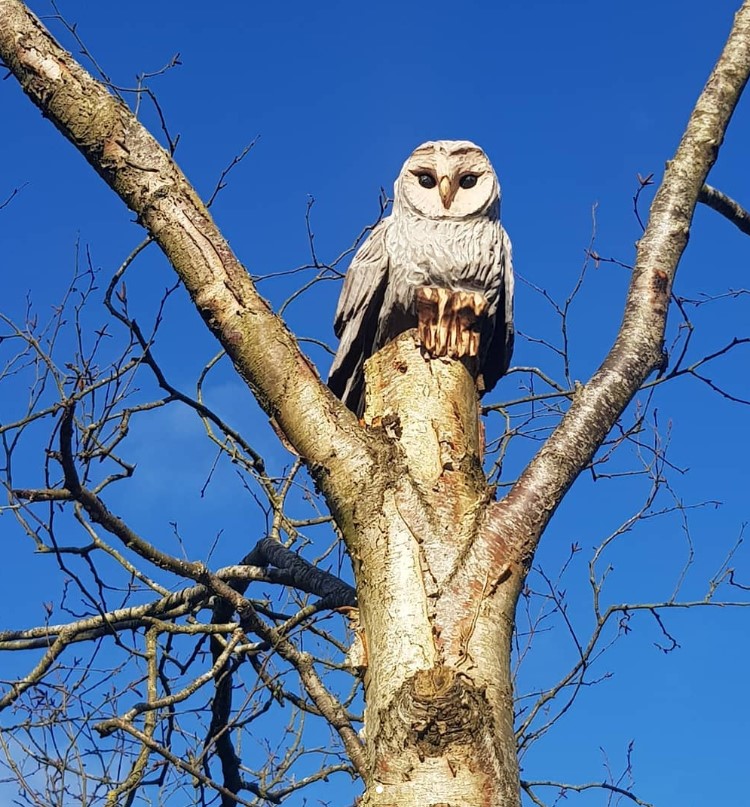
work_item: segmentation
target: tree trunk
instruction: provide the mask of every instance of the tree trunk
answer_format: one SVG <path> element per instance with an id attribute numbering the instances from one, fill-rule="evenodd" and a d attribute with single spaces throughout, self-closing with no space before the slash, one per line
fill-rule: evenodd
<path id="1" fill-rule="evenodd" d="M 465 566 L 469 548 L 484 529 L 487 507 L 494 497 L 481 469 L 482 440 L 477 395 L 473 378 L 460 362 L 424 358 L 412 332 L 407 332 L 374 356 L 366 368 L 368 397 L 365 418 L 366 426 L 379 431 L 393 443 L 393 461 L 373 483 L 372 494 L 381 498 L 380 519 L 359 526 L 361 554 L 354 559 L 362 625 L 367 649 L 365 741 L 367 758 L 366 791 L 362 804 L 368 807 L 446 805 L 465 807 L 520 805 L 510 668 L 510 641 L 520 578 L 511 563 L 477 570 L 460 597 L 454 596 L 450 583 Z"/>
<path id="2" fill-rule="evenodd" d="M 552 513 L 649 374 L 662 363 L 663 338 L 672 282 L 687 239 L 695 205 L 750 71 L 750 0 L 743 1 L 725 48 L 697 104 L 652 205 L 648 227 L 640 241 L 623 322 L 616 343 L 593 378 L 578 389 L 564 418 L 502 502 L 495 502 L 481 469 L 477 400 L 472 378 L 459 362 L 423 359 L 411 333 L 401 336 L 369 361 L 366 429 L 326 389 L 282 322 L 270 311 L 179 168 L 122 103 L 60 47 L 20 0 L 0 0 L 0 56 L 26 93 L 116 191 L 167 255 L 202 316 L 258 399 L 306 463 L 345 538 L 354 567 L 366 650 L 365 763 L 354 731 L 306 662 L 298 667 L 305 690 L 340 736 L 358 770 L 363 770 L 366 807 L 515 806 L 520 803 L 509 662 L 514 609 L 526 569 Z"/>

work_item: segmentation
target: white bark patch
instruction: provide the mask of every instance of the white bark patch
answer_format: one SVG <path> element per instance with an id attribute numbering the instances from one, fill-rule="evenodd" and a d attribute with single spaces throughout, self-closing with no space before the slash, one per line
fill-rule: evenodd
<path id="1" fill-rule="evenodd" d="M 28 48 L 20 51 L 19 56 L 19 61 L 25 66 L 29 68 L 42 77 L 55 82 L 61 80 L 63 72 L 62 67 L 58 61 L 51 56 L 43 54 L 38 51 L 34 48 Z"/>

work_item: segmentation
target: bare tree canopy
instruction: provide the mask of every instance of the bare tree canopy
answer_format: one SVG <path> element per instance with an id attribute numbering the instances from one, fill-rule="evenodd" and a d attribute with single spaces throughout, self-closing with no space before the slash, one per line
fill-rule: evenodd
<path id="1" fill-rule="evenodd" d="M 326 156 L 310 153 L 299 133 L 271 168 L 254 140 L 223 160 L 209 135 L 197 153 L 172 132 L 173 116 L 160 90 L 180 75 L 185 58 L 176 54 L 128 85 L 111 75 L 103 46 L 95 54 L 84 31 L 58 9 L 40 19 L 20 0 L 0 0 L 0 57 L 8 73 L 6 129 L 69 142 L 97 173 L 98 186 L 80 185 L 104 212 L 62 233 L 69 252 L 54 253 L 56 299 L 49 299 L 37 244 L 52 238 L 59 221 L 36 207 L 37 181 L 26 184 L 20 142 L 0 153 L 9 186 L 0 188 L 0 226 L 10 221 L 3 260 L 8 305 L 0 304 L 0 433 L 6 502 L 0 511 L 14 557 L 7 576 L 8 615 L 0 628 L 0 650 L 8 660 L 0 691 L 3 786 L 16 804 L 352 804 L 377 807 L 555 804 L 564 797 L 655 804 L 639 773 L 638 736 L 626 738 L 605 712 L 612 671 L 619 668 L 632 687 L 647 689 L 657 664 L 678 664 L 680 612 L 722 613 L 723 625 L 746 625 L 750 571 L 743 556 L 743 519 L 708 517 L 733 482 L 731 460 L 712 472 L 712 448 L 731 417 L 738 424 L 734 450 L 747 447 L 748 290 L 711 262 L 719 247 L 703 247 L 683 291 L 680 284 L 689 241 L 704 227 L 733 263 L 747 267 L 749 219 L 736 167 L 711 173 L 750 72 L 750 0 L 741 3 L 729 28 L 702 44 L 701 80 L 650 73 L 684 94 L 669 144 L 654 149 L 667 168 L 638 164 L 634 189 L 617 188 L 623 235 L 636 245 L 609 249 L 593 199 L 554 182 L 572 109 L 543 129 L 549 169 L 533 179 L 536 152 L 506 180 L 502 143 L 463 132 L 486 145 L 504 183 L 503 222 L 510 218 L 521 281 L 517 364 L 481 404 L 473 377 L 461 362 L 424 354 L 415 331 L 403 332 L 364 363 L 368 405 L 359 418 L 324 385 L 337 283 L 358 248 L 389 212 L 385 192 L 351 247 L 321 251 L 312 199 L 294 220 L 272 204 L 305 162 L 341 162 L 334 217 L 351 213 L 355 190 L 377 138 L 372 131 L 351 150 L 328 133 Z M 35 155 L 62 219 L 80 196 L 40 143 Z M 186 108 L 211 127 L 214 86 L 190 74 Z M 687 464 L 703 465 L 722 484 L 687 500 L 678 486 Z M 580 203 L 574 271 L 563 233 L 551 219 Z M 251 235 L 218 229 L 222 204 L 239 206 Z M 106 245 L 117 202 L 138 224 Z M 676 461 L 669 443 L 683 416 L 695 422 Z M 599 716 L 581 736 L 564 728 L 576 709 Z M 256 57 L 249 42 L 241 80 L 246 101 Z M 256 248 L 271 268 L 258 274 L 245 267 Z M 319 65 L 299 63 L 295 81 L 314 80 Z M 658 107 L 664 94 L 640 81 L 637 91 Z M 739 732 L 738 710 L 722 695 L 721 710 Z M 278 228 L 268 240 L 260 212 L 272 210 Z M 238 18 L 262 33 L 266 11 Z M 73 177 L 93 173 L 66 149 Z M 727 667 L 740 642 L 725 626 Z M 279 265 L 280 256 L 308 254 L 294 270 Z M 446 73 L 452 128 L 461 124 Z M 533 259 L 545 242 L 554 272 Z M 29 115 L 31 101 L 59 132 Z M 599 765 L 579 761 L 602 745 Z M 604 158 L 614 165 L 627 156 L 610 148 Z M 676 37 L 674 53 L 699 50 Z M 297 248 L 285 243 L 296 226 L 302 233 Z M 400 161 L 416 143 L 391 149 Z M 556 203 L 540 211 L 541 190 Z M 212 42 L 220 66 L 226 44 Z M 532 187 L 524 213 L 520 187 Z M 571 509 L 547 529 L 557 509 Z M 692 699 L 708 710 L 704 691 Z"/>

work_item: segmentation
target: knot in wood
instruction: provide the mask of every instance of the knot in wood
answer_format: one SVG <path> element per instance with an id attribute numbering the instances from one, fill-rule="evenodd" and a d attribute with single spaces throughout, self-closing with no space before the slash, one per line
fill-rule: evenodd
<path id="1" fill-rule="evenodd" d="M 437 665 L 431 669 L 419 671 L 410 681 L 405 682 L 396 698 L 398 718 L 393 712 L 391 718 L 409 726 L 405 745 L 414 745 L 420 758 L 442 756 L 450 746 L 456 745 L 461 747 L 481 730 L 488 708 L 485 698 L 467 677 L 444 665 Z"/>
<path id="2" fill-rule="evenodd" d="M 413 684 L 415 696 L 421 700 L 428 700 L 436 698 L 450 691 L 456 676 L 455 671 L 443 665 L 438 665 L 430 669 L 418 671 L 414 677 Z"/>

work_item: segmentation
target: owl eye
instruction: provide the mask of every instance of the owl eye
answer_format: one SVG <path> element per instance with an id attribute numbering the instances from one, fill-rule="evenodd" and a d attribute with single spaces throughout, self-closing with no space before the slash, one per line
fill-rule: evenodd
<path id="1" fill-rule="evenodd" d="M 427 189 L 431 189 L 435 187 L 437 183 L 433 175 L 429 173 L 421 173 L 417 175 L 420 186 Z"/>
<path id="2" fill-rule="evenodd" d="M 465 174 L 460 178 L 459 182 L 459 186 L 463 189 L 469 189 L 474 187 L 477 183 L 478 178 L 477 175 L 471 174 Z"/>

